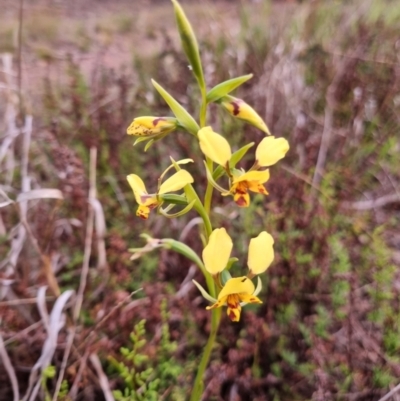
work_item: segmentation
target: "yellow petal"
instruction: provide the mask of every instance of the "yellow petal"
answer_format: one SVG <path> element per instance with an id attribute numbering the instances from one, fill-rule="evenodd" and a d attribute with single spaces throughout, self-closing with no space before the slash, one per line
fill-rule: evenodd
<path id="1" fill-rule="evenodd" d="M 237 322 L 240 320 L 241 306 L 239 310 L 239 308 L 228 308 L 227 311 L 228 316 L 233 322 Z"/>
<path id="2" fill-rule="evenodd" d="M 289 149 L 289 144 L 287 140 L 283 138 L 277 138 L 270 136 L 271 137 L 266 137 L 261 141 L 256 150 L 256 160 L 259 166 L 265 167 L 270 166 L 274 164 L 278 161 L 283 158 Z"/>
<path id="3" fill-rule="evenodd" d="M 259 171 L 250 171 L 245 173 L 238 177 L 235 177 L 233 181 L 235 183 L 246 181 L 250 182 L 251 181 L 256 181 L 260 183 L 264 183 L 268 181 L 270 177 L 270 174 L 268 168 L 267 170 Z"/>
<path id="4" fill-rule="evenodd" d="M 143 203 L 141 198 L 143 195 L 147 195 L 147 191 L 146 190 L 145 185 L 140 177 L 134 174 L 131 174 L 127 176 L 127 178 L 128 182 L 132 189 L 133 190 L 136 201 L 139 205 Z"/>
<path id="5" fill-rule="evenodd" d="M 210 236 L 209 241 L 203 251 L 202 255 L 203 259 L 206 269 L 210 274 L 214 275 L 224 270 L 226 267 L 229 260 L 233 245 L 232 241 L 230 237 L 226 232 L 225 228 L 214 229 Z"/>
<path id="6" fill-rule="evenodd" d="M 245 276 L 242 277 L 232 278 L 228 280 L 218 296 L 218 300 L 221 300 L 222 298 L 232 294 L 253 294 L 255 289 L 253 282 Z"/>
<path id="7" fill-rule="evenodd" d="M 263 195 L 268 195 L 268 192 L 264 186 L 264 185 L 259 182 L 255 181 L 249 181 L 248 184 L 248 189 L 253 192 L 258 193 L 265 194 Z"/>
<path id="8" fill-rule="evenodd" d="M 237 295 L 239 296 L 241 302 L 250 303 L 262 303 L 262 302 L 257 296 L 250 294 L 246 294 L 242 293 Z"/>
<path id="9" fill-rule="evenodd" d="M 259 274 L 265 272 L 272 262 L 274 258 L 274 251 L 273 247 L 274 241 L 272 236 L 268 232 L 262 231 L 256 238 L 252 238 L 250 241 L 248 257 L 248 266 L 252 274 Z"/>
<path id="10" fill-rule="evenodd" d="M 174 174 L 169 178 L 161 185 L 159 190 L 159 194 L 164 194 L 180 190 L 181 189 L 186 185 L 190 183 L 193 183 L 193 178 L 190 174 L 190 173 L 185 170 L 180 170 Z"/>
<path id="11" fill-rule="evenodd" d="M 231 150 L 230 146 L 228 142 L 224 137 L 219 134 L 214 132 L 211 127 L 205 127 L 199 130 L 198 135 L 200 147 L 203 153 L 209 158 L 216 163 L 220 165 L 225 166 L 231 157 Z"/>
<path id="12" fill-rule="evenodd" d="M 227 311 L 225 312 L 229 315 L 228 316 L 230 320 L 231 318 L 232 322 L 238 322 L 240 319 L 240 313 L 242 310 L 242 308 L 240 304 L 240 299 L 239 294 L 232 294 L 227 296 L 226 303 L 228 307 Z"/>
<path id="13" fill-rule="evenodd" d="M 136 213 L 137 216 L 145 220 L 148 219 L 150 211 L 150 208 L 148 206 L 140 205 L 139 206 Z"/>
<path id="14" fill-rule="evenodd" d="M 177 128 L 177 120 L 173 118 L 169 117 L 142 116 L 142 117 L 135 118 L 131 124 L 127 129 L 127 134 L 137 136 L 155 136 L 160 134 L 164 134 L 173 130 Z"/>
<path id="15" fill-rule="evenodd" d="M 236 204 L 240 207 L 248 207 L 250 204 L 250 197 L 248 193 L 243 191 L 237 191 L 238 187 L 234 193 L 234 200 Z"/>
<path id="16" fill-rule="evenodd" d="M 222 298 L 212 305 L 206 307 L 207 310 L 214 309 L 222 306 L 226 304 L 226 301 L 228 296 L 226 296 Z"/>
<path id="17" fill-rule="evenodd" d="M 262 119 L 254 109 L 244 101 L 240 99 L 230 96 L 225 96 L 222 100 L 221 104 L 229 113 L 238 118 L 246 121 L 255 126 L 267 134 L 270 135 L 268 128 Z"/>

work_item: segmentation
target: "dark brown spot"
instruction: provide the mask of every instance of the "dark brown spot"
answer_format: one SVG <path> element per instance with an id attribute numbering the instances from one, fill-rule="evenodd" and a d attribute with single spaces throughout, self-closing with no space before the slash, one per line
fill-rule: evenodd
<path id="1" fill-rule="evenodd" d="M 237 116 L 240 112 L 240 107 L 238 102 L 233 101 L 234 102 L 231 102 L 232 107 L 233 105 L 233 115 Z"/>
<path id="2" fill-rule="evenodd" d="M 247 203 L 245 198 L 243 197 L 239 197 L 236 201 L 237 205 L 241 207 L 247 206 Z"/>
<path id="3" fill-rule="evenodd" d="M 243 278 L 241 281 L 242 283 L 246 281 L 247 279 L 247 277 Z"/>
<path id="4" fill-rule="evenodd" d="M 232 311 L 230 311 L 228 315 L 231 320 L 234 321 L 236 320 L 236 316 L 234 312 Z"/>
<path id="5" fill-rule="evenodd" d="M 154 127 L 156 127 L 160 120 L 161 121 L 165 121 L 165 118 L 160 117 L 155 119 L 154 118 L 153 123 L 152 121 Z"/>

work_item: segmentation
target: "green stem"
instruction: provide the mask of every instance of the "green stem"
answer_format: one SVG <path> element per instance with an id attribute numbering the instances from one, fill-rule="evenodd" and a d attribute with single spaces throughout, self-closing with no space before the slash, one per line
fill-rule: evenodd
<path id="1" fill-rule="evenodd" d="M 208 180 L 204 200 L 204 207 L 208 215 L 209 215 L 211 208 L 211 204 L 213 191 L 213 187 L 209 181 Z M 207 157 L 206 160 L 207 166 L 210 172 L 214 171 L 213 170 L 213 164 L 212 160 Z"/>
<path id="2" fill-rule="evenodd" d="M 193 207 L 198 213 L 202 219 L 204 224 L 206 240 L 208 241 L 210 235 L 211 235 L 212 231 L 212 227 L 208 212 L 207 211 L 203 205 L 194 189 L 191 185 L 188 185 L 189 190 L 186 192 L 191 194 L 191 199 L 196 199 L 196 201 Z"/>
<path id="3" fill-rule="evenodd" d="M 204 390 L 204 383 L 203 381 L 204 373 L 208 365 L 219 327 L 221 312 L 220 308 L 212 309 L 211 326 L 210 333 L 199 365 L 190 399 L 190 401 L 200 401 Z M 203 219 L 207 241 L 212 231 L 211 221 L 209 216 L 210 212 L 213 189 L 212 185 L 208 182 L 204 199 L 204 206 L 199 199 L 194 206 L 199 214 Z M 201 104 L 199 122 L 202 129 L 206 124 L 207 110 L 206 91 L 205 87 L 201 87 L 202 102 Z M 212 297 L 216 298 L 216 290 L 214 281 L 211 275 L 206 271 L 205 277 L 209 293 Z M 207 158 L 207 164 L 211 172 L 213 169 L 213 161 Z"/>
<path id="4" fill-rule="evenodd" d="M 211 329 L 208 340 L 203 353 L 196 376 L 195 381 L 193 386 L 193 390 L 189 401 L 200 401 L 203 393 L 204 385 L 203 381 L 205 370 L 208 364 L 215 341 L 217 334 L 219 326 L 221 314 L 221 308 L 217 308 L 212 310 Z"/>
<path id="5" fill-rule="evenodd" d="M 200 87 L 201 92 L 202 100 L 200 108 L 200 117 L 199 115 L 200 128 L 201 128 L 205 127 L 206 123 L 207 108 L 206 93 L 206 89 L 202 87 L 201 89 Z"/>

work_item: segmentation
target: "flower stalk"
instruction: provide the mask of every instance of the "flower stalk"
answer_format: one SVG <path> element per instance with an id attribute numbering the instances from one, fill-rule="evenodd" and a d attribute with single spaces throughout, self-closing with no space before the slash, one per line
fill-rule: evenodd
<path id="1" fill-rule="evenodd" d="M 138 207 L 137 215 L 143 219 L 151 219 L 156 214 L 169 218 L 179 218 L 194 210 L 203 221 L 203 227 L 199 234 L 198 246 L 203 248 L 202 257 L 186 244 L 171 238 L 155 239 L 145 234 L 147 246 L 132 249 L 134 260 L 146 253 L 162 247 L 181 254 L 196 264 L 204 277 L 206 289 L 193 279 L 194 284 L 209 304 L 206 309 L 211 311 L 211 327 L 208 339 L 203 350 L 194 382 L 190 400 L 199 401 L 203 394 L 205 373 L 215 345 L 222 314 L 222 308 L 226 307 L 227 316 L 233 323 L 240 320 L 243 307 L 249 303 L 262 303 L 262 297 L 258 296 L 262 289 L 260 276 L 269 268 L 274 258 L 274 238 L 265 230 L 249 241 L 247 262 L 248 274 L 237 277 L 231 277 L 230 268 L 238 259 L 230 255 L 234 250 L 234 243 L 225 227 L 213 228 L 213 202 L 214 188 L 224 197 L 232 197 L 238 207 L 248 207 L 251 201 L 249 191 L 269 195 L 265 185 L 271 177 L 269 168 L 283 158 L 290 148 L 286 139 L 273 137 L 261 116 L 244 100 L 233 97 L 230 93 L 251 78 L 252 74 L 230 79 L 216 85 L 208 93 L 204 77 L 199 48 L 194 31 L 178 0 L 172 0 L 173 6 L 183 49 L 200 92 L 198 121 L 162 86 L 152 79 L 154 88 L 170 107 L 172 116 L 140 116 L 135 118 L 127 130 L 128 134 L 137 137 L 134 146 L 146 141 L 145 150 L 168 135 L 174 135 L 177 130 L 189 133 L 190 140 L 197 141 L 201 151 L 197 157 L 202 158 L 205 168 L 202 175 L 208 180 L 204 193 L 198 192 L 198 184 L 191 173 L 193 159 L 173 160 L 156 182 L 146 184 L 136 173 L 128 174 L 127 179 Z M 229 112 L 233 118 L 238 118 L 260 129 L 266 136 L 257 144 L 253 166 L 247 171 L 236 166 L 255 143 L 247 143 L 234 152 L 224 135 L 216 133 L 207 123 L 207 110 L 210 103 L 218 104 Z M 252 281 L 257 276 L 257 287 Z M 157 188 L 149 193 L 147 188 Z"/>

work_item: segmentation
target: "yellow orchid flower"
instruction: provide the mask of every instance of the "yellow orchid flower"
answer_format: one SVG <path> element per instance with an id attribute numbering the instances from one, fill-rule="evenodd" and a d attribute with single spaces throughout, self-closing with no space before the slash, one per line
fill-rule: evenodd
<path id="1" fill-rule="evenodd" d="M 233 245 L 232 240 L 224 228 L 217 228 L 211 233 L 208 244 L 205 247 L 202 254 L 204 264 L 207 271 L 214 276 L 223 271 L 226 267 L 229 261 Z M 253 276 L 260 274 L 267 270 L 274 258 L 274 252 L 273 247 L 274 241 L 272 236 L 264 230 L 257 237 L 250 240 L 248 256 L 248 260 L 249 274 Z"/>
<path id="2" fill-rule="evenodd" d="M 269 180 L 270 175 L 269 170 L 244 172 L 237 170 L 233 172 L 229 193 L 223 193 L 225 196 L 231 193 L 234 197 L 234 200 L 239 207 L 248 207 L 250 203 L 250 197 L 248 191 L 268 195 L 267 191 L 263 184 Z"/>
<path id="3" fill-rule="evenodd" d="M 228 142 L 224 137 L 217 133 L 213 131 L 211 127 L 208 126 L 203 128 L 198 131 L 198 135 L 200 147 L 203 153 L 214 162 L 223 166 L 224 167 L 226 166 L 232 155 L 230 146 Z"/>
<path id="4" fill-rule="evenodd" d="M 255 287 L 252 281 L 248 277 L 244 276 L 242 277 L 232 278 L 228 280 L 220 292 L 216 301 L 213 305 L 206 307 L 207 310 L 217 308 L 227 304 L 227 315 L 231 320 L 236 322 L 240 320 L 240 315 L 242 307 L 242 303 L 263 303 L 255 294 Z"/>
<path id="5" fill-rule="evenodd" d="M 135 136 L 152 138 L 160 135 L 164 135 L 176 129 L 177 127 L 177 119 L 170 117 L 163 117 L 145 116 L 135 118 L 127 129 L 127 134 Z"/>
<path id="6" fill-rule="evenodd" d="M 209 241 L 203 251 L 202 255 L 203 259 L 206 269 L 211 275 L 215 275 L 223 271 L 226 267 L 228 263 L 232 249 L 233 245 L 232 241 L 230 237 L 226 232 L 225 228 L 220 228 L 218 229 L 214 229 L 210 236 Z"/>
<path id="7" fill-rule="evenodd" d="M 263 230 L 257 237 L 250 240 L 248 255 L 248 259 L 247 263 L 250 271 L 250 275 L 257 275 L 262 273 L 266 271 L 271 264 L 274 258 L 274 251 L 273 247 L 274 241 L 273 237 L 267 232 Z"/>
<path id="8" fill-rule="evenodd" d="M 256 152 L 256 162 L 258 166 L 263 167 L 268 167 L 275 164 L 284 157 L 289 149 L 289 144 L 287 140 L 283 138 L 275 138 L 274 136 L 270 136 L 264 138 L 257 147 Z"/>
<path id="9" fill-rule="evenodd" d="M 198 133 L 200 147 L 203 153 L 214 162 L 222 166 L 226 171 L 230 180 L 229 190 L 226 190 L 214 182 L 211 172 L 208 171 L 208 178 L 214 187 L 220 191 L 223 196 L 233 195 L 234 199 L 238 206 L 243 207 L 248 207 L 250 203 L 249 191 L 269 195 L 264 185 L 269 179 L 270 175 L 268 169 L 264 170 L 258 170 L 262 167 L 268 167 L 274 164 L 284 157 L 289 149 L 289 145 L 287 140 L 283 138 L 276 138 L 272 136 L 264 138 L 257 147 L 255 155 L 256 159 L 252 168 L 247 172 L 229 167 L 229 163 L 232 157 L 231 149 L 227 140 L 219 134 L 213 131 L 211 127 L 203 127 Z"/>
<path id="10" fill-rule="evenodd" d="M 136 201 L 139 205 L 136 215 L 143 219 L 147 219 L 151 210 L 159 206 L 163 203 L 159 196 L 168 193 L 177 191 L 183 188 L 188 184 L 193 183 L 193 177 L 185 170 L 179 170 L 165 181 L 165 182 L 161 184 L 157 192 L 153 194 L 149 194 L 146 189 L 145 185 L 141 178 L 137 175 L 133 174 L 128 175 L 127 178 L 129 184 L 133 190 Z M 162 176 L 163 178 L 165 171 Z"/>
<path id="11" fill-rule="evenodd" d="M 243 100 L 227 95 L 220 100 L 220 104 L 233 116 L 237 118 L 241 119 L 253 125 L 258 128 L 264 132 L 268 135 L 271 135 L 270 131 L 263 120 L 255 110 Z"/>

